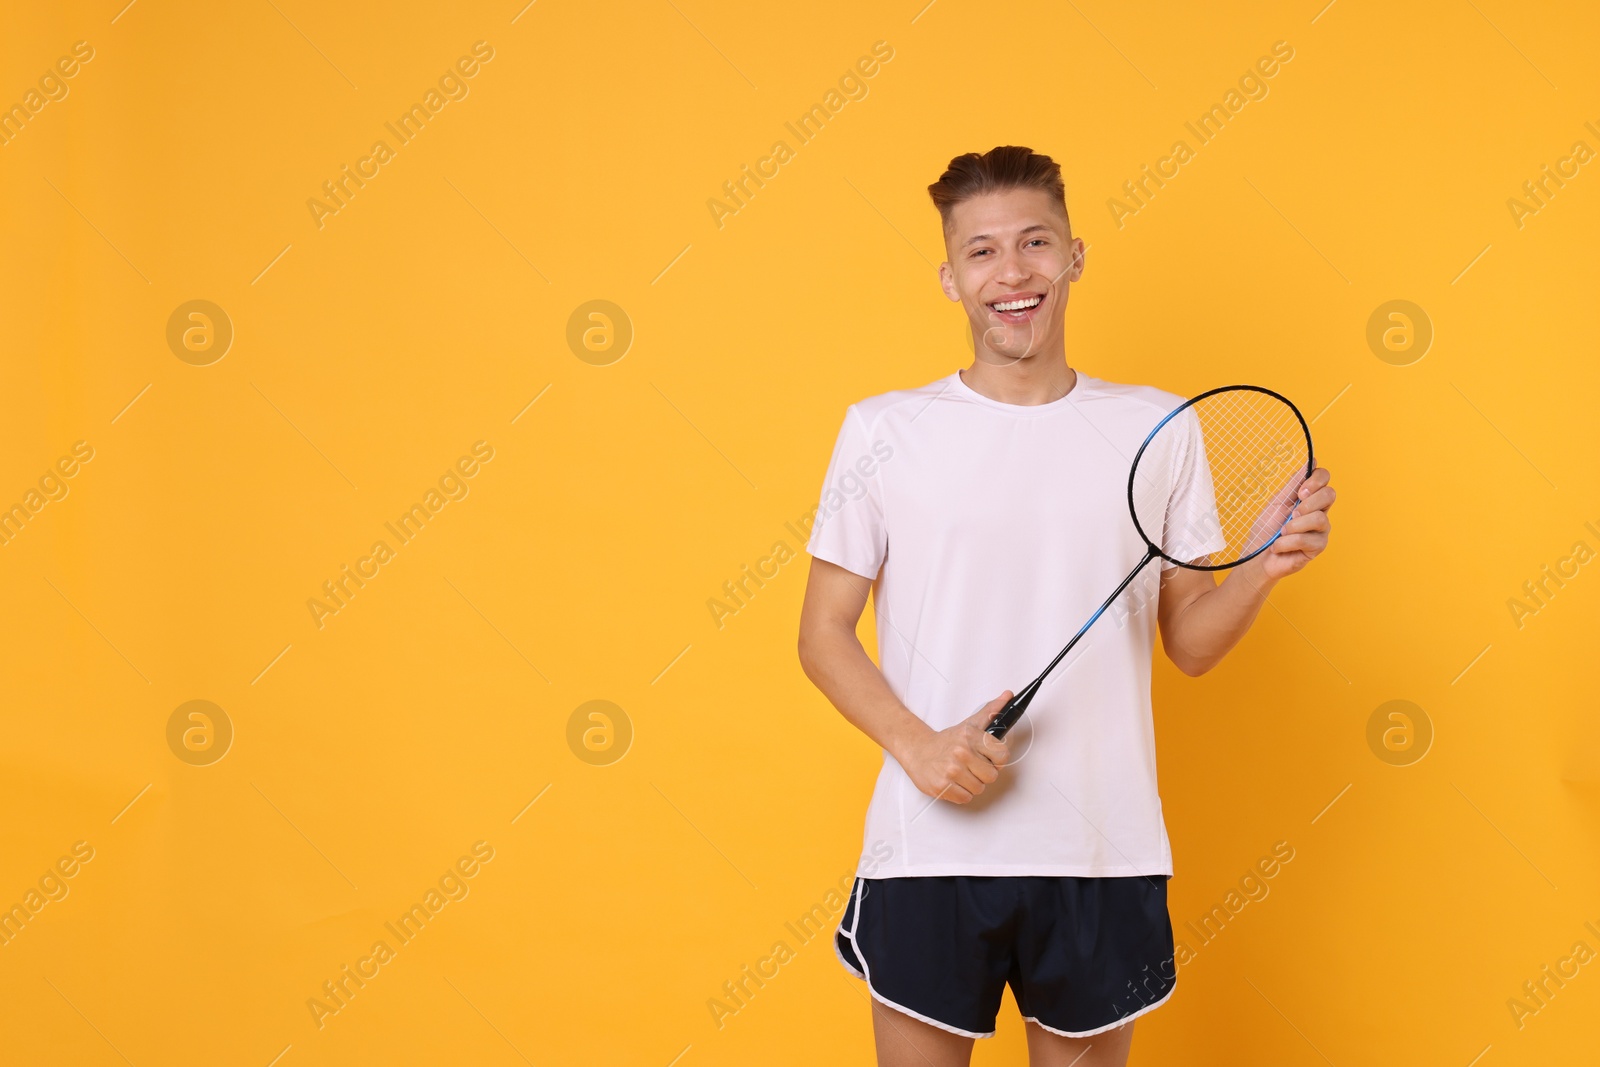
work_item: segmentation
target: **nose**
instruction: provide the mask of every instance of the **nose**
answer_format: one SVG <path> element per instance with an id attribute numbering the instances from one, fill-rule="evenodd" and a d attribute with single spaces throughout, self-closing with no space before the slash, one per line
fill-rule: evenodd
<path id="1" fill-rule="evenodd" d="M 995 278 L 1008 286 L 1017 287 L 1030 276 L 1031 272 L 1024 262 L 1020 252 L 1015 249 L 1008 249 L 1000 253 L 1001 259 Z"/>

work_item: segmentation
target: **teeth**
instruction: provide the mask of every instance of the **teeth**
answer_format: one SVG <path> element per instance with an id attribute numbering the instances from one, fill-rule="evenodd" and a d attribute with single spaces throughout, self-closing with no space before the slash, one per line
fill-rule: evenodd
<path id="1" fill-rule="evenodd" d="M 991 306 L 998 311 L 1010 311 L 1027 309 L 1038 305 L 1043 299 L 1039 296 L 1026 298 L 1012 301 L 995 303 Z"/>

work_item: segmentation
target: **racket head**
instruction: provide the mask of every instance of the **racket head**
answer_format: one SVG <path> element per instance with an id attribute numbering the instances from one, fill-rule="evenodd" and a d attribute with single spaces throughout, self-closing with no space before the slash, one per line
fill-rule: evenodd
<path id="1" fill-rule="evenodd" d="M 1263 387 L 1243 384 L 1218 387 L 1197 395 L 1165 415 L 1149 433 L 1134 457 L 1128 481 L 1128 508 L 1137 531 L 1155 557 L 1191 570 L 1222 571 L 1239 565 L 1266 550 L 1280 535 L 1298 501 L 1298 489 L 1315 469 L 1314 451 L 1308 424 L 1297 407 L 1282 394 Z M 1185 483 L 1200 494 L 1211 491 L 1211 509 L 1202 506 L 1187 528 L 1176 531 L 1166 528 L 1167 510 L 1164 505 L 1158 517 L 1140 514 L 1140 489 L 1147 500 L 1164 486 L 1170 497 L 1175 462 L 1189 468 Z"/>

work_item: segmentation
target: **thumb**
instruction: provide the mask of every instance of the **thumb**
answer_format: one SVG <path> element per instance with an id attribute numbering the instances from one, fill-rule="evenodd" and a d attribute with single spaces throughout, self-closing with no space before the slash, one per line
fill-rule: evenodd
<path id="1" fill-rule="evenodd" d="M 1011 691 L 1007 690 L 986 704 L 967 720 L 969 724 L 973 725 L 980 729 L 986 728 L 1001 709 L 1011 700 L 1014 695 Z"/>

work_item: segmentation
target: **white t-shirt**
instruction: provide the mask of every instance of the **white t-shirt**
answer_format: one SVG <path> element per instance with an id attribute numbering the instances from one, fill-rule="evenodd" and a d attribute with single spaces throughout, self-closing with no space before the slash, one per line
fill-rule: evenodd
<path id="1" fill-rule="evenodd" d="M 1128 511 L 1128 479 L 1133 458 L 1148 434 L 1183 399 L 1153 388 L 1109 383 L 1078 372 L 1074 389 L 1057 401 L 1035 406 L 1011 405 L 982 396 L 953 374 L 921 388 L 887 393 L 849 406 L 833 453 L 808 551 L 873 582 L 880 668 L 896 697 L 937 731 L 963 720 L 1005 690 L 1018 691 L 1036 676 L 1146 553 Z M 862 877 L 964 875 L 1131 876 L 1173 873 L 1157 783 L 1150 686 L 1161 560 L 1146 567 L 1051 675 L 1007 740 L 1014 761 L 974 801 L 961 806 L 925 796 L 887 752 L 866 817 Z M 1140 462 L 1139 522 L 1153 537 L 1190 535 L 1191 558 L 1222 547 L 1210 474 L 1194 415 L 1185 411 L 1155 440 L 1170 445 L 1158 459 Z"/>

